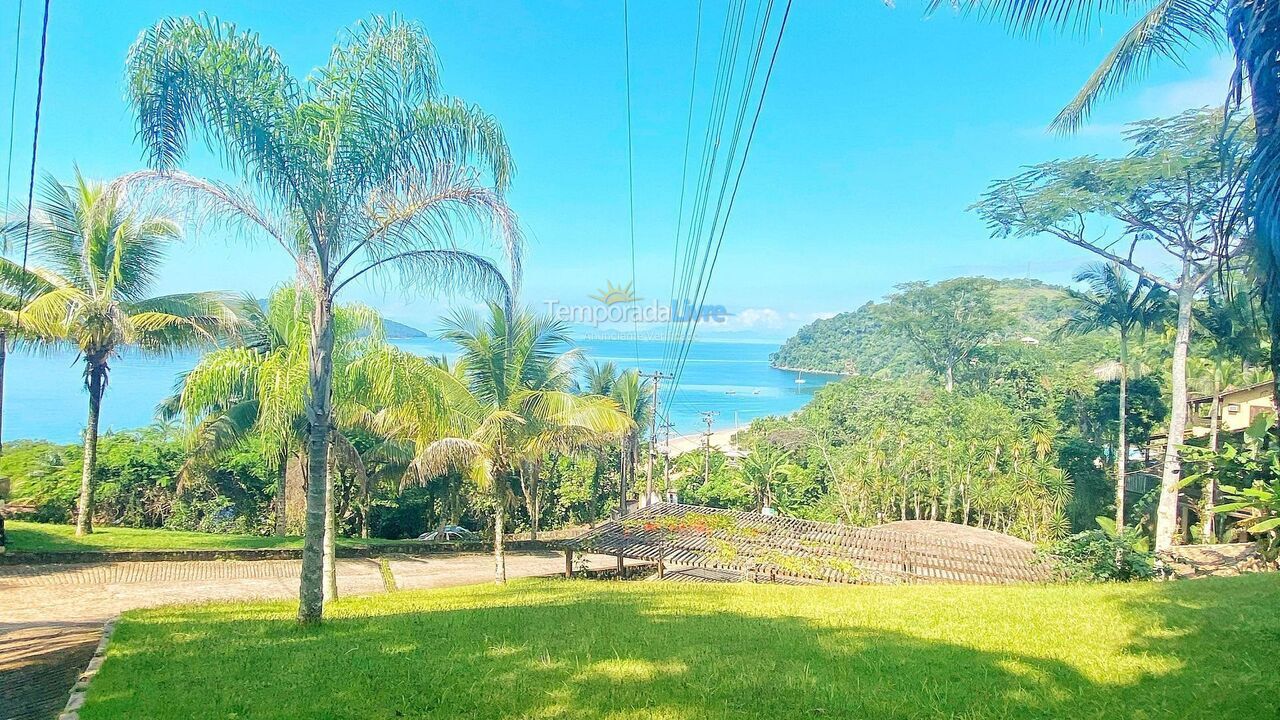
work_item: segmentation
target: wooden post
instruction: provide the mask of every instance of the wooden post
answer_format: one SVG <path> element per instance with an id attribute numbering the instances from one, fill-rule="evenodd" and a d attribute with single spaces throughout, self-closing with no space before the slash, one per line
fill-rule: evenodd
<path id="1" fill-rule="evenodd" d="M 616 558 L 617 564 L 616 566 L 618 574 L 618 578 L 621 579 L 624 571 L 624 557 L 621 555 L 617 555 Z"/>
<path id="2" fill-rule="evenodd" d="M 659 556 L 657 563 L 657 576 L 660 580 L 665 577 L 665 564 L 663 556 Z"/>
<path id="3" fill-rule="evenodd" d="M 565 578 L 573 578 L 573 549 L 570 547 L 565 547 Z"/>

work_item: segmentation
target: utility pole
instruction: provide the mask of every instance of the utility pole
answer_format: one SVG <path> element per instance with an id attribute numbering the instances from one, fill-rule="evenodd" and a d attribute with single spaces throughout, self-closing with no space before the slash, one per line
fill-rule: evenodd
<path id="1" fill-rule="evenodd" d="M 704 434 L 704 483 L 709 482 L 709 477 L 712 425 L 715 418 L 719 415 L 718 411 L 701 411 L 703 422 L 708 426 Z"/>
<path id="2" fill-rule="evenodd" d="M 659 387 L 662 380 L 674 377 L 658 371 L 647 374 L 640 373 L 640 378 L 648 378 L 650 382 L 652 395 L 652 404 L 650 421 L 650 445 L 648 454 L 645 504 L 648 505 L 651 501 L 654 493 L 653 470 L 654 455 L 656 451 L 657 436 L 656 431 L 656 423 L 660 408 Z"/>

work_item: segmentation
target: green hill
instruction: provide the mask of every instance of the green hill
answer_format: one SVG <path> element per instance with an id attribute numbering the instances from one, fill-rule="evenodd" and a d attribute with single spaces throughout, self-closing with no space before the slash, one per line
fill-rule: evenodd
<path id="1" fill-rule="evenodd" d="M 774 367 L 817 371 L 872 374 L 888 368 L 907 370 L 914 364 L 902 341 L 881 334 L 876 310 L 885 304 L 881 302 L 868 302 L 856 310 L 813 322 L 803 327 L 770 357 Z M 1068 296 L 1065 288 L 1030 279 L 997 280 L 993 291 L 995 308 L 1013 318 L 1009 338 L 1031 337 L 1042 341 L 1067 314 Z"/>

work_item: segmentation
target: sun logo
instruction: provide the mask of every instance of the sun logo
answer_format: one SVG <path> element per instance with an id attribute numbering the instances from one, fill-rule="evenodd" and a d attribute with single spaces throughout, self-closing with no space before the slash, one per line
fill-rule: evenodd
<path id="1" fill-rule="evenodd" d="M 629 283 L 625 286 L 615 286 L 611 281 L 607 281 L 606 288 L 598 291 L 598 294 L 589 296 L 607 306 L 622 303 L 634 303 L 641 299 L 635 295 L 633 288 L 633 283 Z"/>

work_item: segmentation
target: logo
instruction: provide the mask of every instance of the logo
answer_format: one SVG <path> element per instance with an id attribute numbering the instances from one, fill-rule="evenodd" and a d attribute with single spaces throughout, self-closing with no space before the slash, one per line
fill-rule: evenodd
<path id="1" fill-rule="evenodd" d="M 607 281 L 605 289 L 596 291 L 599 293 L 588 297 L 598 301 L 607 306 L 623 303 L 633 303 L 642 300 L 634 294 L 633 284 L 629 283 L 625 286 L 615 286 L 611 281 Z"/>
<path id="2" fill-rule="evenodd" d="M 687 299 L 678 300 L 674 299 L 665 304 L 655 300 L 640 305 L 641 298 L 636 295 L 633 283 L 616 285 L 609 279 L 604 288 L 587 297 L 599 303 L 598 305 L 563 305 L 557 300 L 545 300 L 549 315 L 563 322 L 587 324 L 598 327 L 603 324 L 678 323 L 695 323 L 701 321 L 723 324 L 731 314 L 723 305 L 692 302 Z"/>

